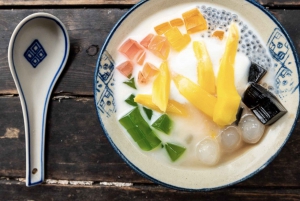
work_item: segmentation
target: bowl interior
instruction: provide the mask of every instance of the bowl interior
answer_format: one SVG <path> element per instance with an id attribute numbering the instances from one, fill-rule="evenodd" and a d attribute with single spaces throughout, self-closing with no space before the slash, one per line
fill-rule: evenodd
<path id="1" fill-rule="evenodd" d="M 223 187 L 244 180 L 265 167 L 278 153 L 287 140 L 291 133 L 295 124 L 298 114 L 299 101 L 298 74 L 298 58 L 292 43 L 284 29 L 281 26 L 269 13 L 256 3 L 251 1 L 231 0 L 226 1 L 220 0 L 187 0 L 183 2 L 180 0 L 152 0 L 150 1 L 143 1 L 136 5 L 124 16 L 113 29 L 101 51 L 97 65 L 95 76 L 95 102 L 100 121 L 107 136 L 115 149 L 128 164 L 144 176 L 160 184 L 175 188 L 189 190 L 208 190 Z M 115 65 L 114 60 L 118 55 L 117 49 L 120 45 L 137 26 L 152 26 L 150 18 L 161 12 L 165 12 L 166 18 L 176 9 L 181 13 L 184 9 L 197 6 L 201 7 L 203 5 L 210 6 L 213 8 L 224 9 L 233 13 L 240 17 L 258 32 L 262 41 L 266 46 L 271 56 L 273 66 L 271 67 L 275 72 L 275 86 L 277 94 L 281 102 L 289 112 L 284 117 L 270 127 L 259 144 L 252 146 L 241 153 L 232 160 L 220 164 L 214 167 L 204 167 L 197 169 L 188 169 L 172 167 L 157 160 L 142 152 L 122 131 L 115 114 L 116 110 L 114 95 L 114 71 Z"/>

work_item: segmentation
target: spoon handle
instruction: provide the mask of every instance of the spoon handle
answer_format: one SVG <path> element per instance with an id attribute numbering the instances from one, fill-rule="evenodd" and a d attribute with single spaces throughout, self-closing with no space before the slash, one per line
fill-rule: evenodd
<path id="1" fill-rule="evenodd" d="M 44 156 L 45 134 L 45 126 L 46 122 L 47 110 L 49 99 L 49 92 L 47 96 L 41 97 L 35 97 L 29 96 L 25 97 L 24 94 L 20 94 L 21 98 L 25 129 L 26 143 L 26 185 L 31 186 L 39 184 L 43 182 L 44 178 Z"/>

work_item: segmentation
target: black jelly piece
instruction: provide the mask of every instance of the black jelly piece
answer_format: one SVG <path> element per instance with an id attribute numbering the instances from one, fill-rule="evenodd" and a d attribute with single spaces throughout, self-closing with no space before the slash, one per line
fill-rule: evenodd
<path id="1" fill-rule="evenodd" d="M 266 125 L 270 125 L 274 123 L 279 119 L 285 114 L 287 113 L 287 111 L 283 105 L 275 98 L 271 96 L 270 96 L 266 98 L 258 105 L 258 106 L 253 109 L 252 110 L 252 111 L 255 115 L 261 122 L 262 123 Z"/>
<path id="2" fill-rule="evenodd" d="M 251 84 L 246 90 L 243 95 L 243 96 L 242 100 L 247 107 L 251 109 L 259 105 L 259 104 L 263 99 L 267 97 L 268 92 L 265 88 L 260 85 L 255 83 L 251 83 Z"/>
<path id="3" fill-rule="evenodd" d="M 239 107 L 239 109 L 236 115 L 236 118 L 235 125 L 238 125 L 240 121 L 244 108 L 243 107 Z"/>
<path id="4" fill-rule="evenodd" d="M 259 65 L 255 63 L 251 62 L 250 70 L 249 71 L 248 82 L 253 82 L 258 83 L 267 72 L 264 68 Z"/>
<path id="5" fill-rule="evenodd" d="M 280 118 L 285 114 L 288 112 L 285 108 L 276 97 L 276 96 L 266 89 L 260 85 L 256 83 L 251 83 L 251 84 L 244 93 L 243 100 L 246 106 L 250 108 L 254 114 L 261 122 L 262 123 L 266 125 L 270 125 L 277 121 Z"/>

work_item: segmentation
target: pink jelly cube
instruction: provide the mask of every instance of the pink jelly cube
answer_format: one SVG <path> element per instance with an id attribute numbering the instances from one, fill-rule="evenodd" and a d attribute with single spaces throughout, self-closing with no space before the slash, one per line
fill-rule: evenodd
<path id="1" fill-rule="evenodd" d="M 144 52 L 138 57 L 137 62 L 139 65 L 143 65 L 144 62 L 146 57 L 146 52 Z"/>
<path id="2" fill-rule="evenodd" d="M 129 78 L 132 74 L 133 70 L 133 66 L 131 62 L 130 61 L 126 61 L 120 64 L 120 65 L 115 68 L 120 71 L 120 73 L 124 75 L 124 76 Z"/>
<path id="3" fill-rule="evenodd" d="M 130 39 L 128 39 L 123 43 L 119 49 L 119 51 L 125 55 L 128 58 L 133 61 L 135 61 L 143 54 L 144 50 L 138 43 L 137 41 Z"/>
<path id="4" fill-rule="evenodd" d="M 154 34 L 149 34 L 139 43 L 146 48 L 148 48 L 149 45 L 151 41 L 154 36 Z"/>
<path id="5" fill-rule="evenodd" d="M 147 84 L 151 79 L 153 77 L 157 74 L 159 70 L 152 64 L 147 62 L 144 66 L 142 71 L 139 72 L 138 77 L 138 83 L 141 84 Z"/>

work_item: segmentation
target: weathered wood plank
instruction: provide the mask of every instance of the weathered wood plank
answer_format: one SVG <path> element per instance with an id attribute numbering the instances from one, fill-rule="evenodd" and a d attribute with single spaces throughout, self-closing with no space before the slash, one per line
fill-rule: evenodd
<path id="1" fill-rule="evenodd" d="M 296 0 L 255 0 L 258 2 L 262 5 L 268 7 L 276 8 L 285 7 L 292 7 L 290 8 L 298 7 L 300 6 L 300 2 Z"/>
<path id="2" fill-rule="evenodd" d="M 41 9 L 39 10 L 33 9 L 31 10 L 1 10 L 0 17 L 0 72 L 0 94 L 17 94 L 17 92 L 8 66 L 7 55 L 7 49 L 11 35 L 14 29 L 23 18 L 35 12 L 48 12 L 60 18 L 67 28 L 69 33 L 71 46 L 69 58 L 66 66 L 54 89 L 55 93 L 65 92 L 74 93 L 78 95 L 93 95 L 93 82 L 95 66 L 97 61 L 99 48 L 101 48 L 108 34 L 114 25 L 127 10 L 117 9 L 60 9 L 56 10 L 50 9 Z"/>
<path id="3" fill-rule="evenodd" d="M 63 72 L 63 76 L 59 79 L 54 91 L 55 95 L 61 92 L 68 92 L 72 94 L 83 95 L 93 95 L 93 80 L 95 67 L 98 55 L 98 53 L 94 54 L 94 50 L 102 47 L 105 39 L 113 26 L 118 20 L 128 9 L 54 9 L 45 9 L 41 10 L 35 9 L 32 10 L 1 10 L 0 17 L 0 72 L 0 94 L 17 94 L 17 92 L 8 67 L 7 56 L 7 49 L 10 36 L 14 29 L 21 19 L 32 13 L 40 11 L 52 13 L 62 20 L 69 32 L 71 43 L 71 50 L 69 59 L 66 67 Z M 287 30 L 295 44 L 298 52 L 300 52 L 300 30 L 295 25 L 300 17 L 300 10 L 276 10 L 271 10 L 271 11 Z"/>
<path id="4" fill-rule="evenodd" d="M 48 6 L 66 5 L 70 6 L 79 5 L 77 6 L 104 5 L 133 5 L 139 2 L 139 0 L 30 0 L 26 1 L 18 0 L 10 1 L 12 0 L 1 0 L 0 2 L 0 6 Z"/>
<path id="5" fill-rule="evenodd" d="M 16 0 L 12 1 L 8 0 L 0 0 L 0 6 L 95 6 L 110 5 L 125 6 L 123 5 L 131 6 L 139 2 L 139 0 L 52 0 L 30 0 L 26 1 Z M 270 7 L 274 7 L 287 6 L 295 7 L 300 5 L 300 2 L 295 0 L 255 0 L 264 6 Z"/>
<path id="6" fill-rule="evenodd" d="M 141 183 L 151 183 L 129 168 L 115 152 L 104 135 L 97 118 L 95 110 L 94 103 L 92 98 L 79 98 L 75 99 L 51 100 L 47 122 L 46 143 L 46 179 L 70 180 L 99 181 Z M 23 122 L 20 103 L 18 97 L 6 98 L 1 97 L 0 103 L 0 177 L 25 178 L 25 142 Z M 293 134 L 284 148 L 271 164 L 262 171 L 253 177 L 237 185 L 238 187 L 263 186 L 278 187 L 282 186 L 287 187 L 300 187 L 300 169 L 300 160 L 298 156 L 300 149 L 298 145 L 299 139 L 300 125 L 299 123 Z"/>
<path id="7" fill-rule="evenodd" d="M 138 182 L 146 181 L 130 169 L 114 151 L 103 133 L 95 111 L 94 102 L 92 98 L 84 99 L 83 98 L 57 101 L 51 101 L 49 107 L 48 118 L 46 128 L 46 146 L 45 150 L 46 154 L 46 178 L 61 179 L 83 180 L 128 181 L 134 180 Z M 0 98 L 0 176 L 11 177 L 25 177 L 25 140 L 23 120 L 19 98 Z"/>
<path id="8" fill-rule="evenodd" d="M 154 185 L 145 185 L 141 186 L 137 185 L 128 187 L 104 186 L 95 183 L 94 185 L 90 186 L 55 185 L 42 185 L 31 188 L 26 188 L 23 182 L 8 180 L 0 180 L 0 199 L 3 200 L 61 200 L 70 200 L 117 200 L 127 201 L 138 200 L 160 201 L 181 200 L 187 200 L 191 201 L 196 200 L 240 200 L 251 201 L 268 200 L 272 201 L 277 200 L 300 200 L 300 193 L 298 189 L 285 189 L 259 188 L 247 189 L 230 187 L 225 189 L 208 192 L 187 192 L 168 189 Z"/>

